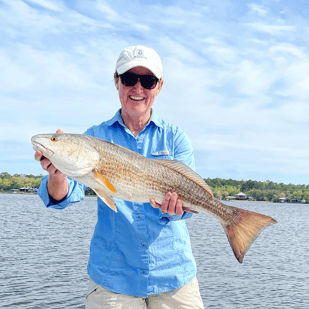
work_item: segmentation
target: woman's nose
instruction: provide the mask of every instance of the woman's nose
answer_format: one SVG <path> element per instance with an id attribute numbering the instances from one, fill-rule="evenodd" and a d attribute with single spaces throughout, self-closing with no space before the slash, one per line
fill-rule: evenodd
<path id="1" fill-rule="evenodd" d="M 138 80 L 136 84 L 135 84 L 133 88 L 137 90 L 143 90 L 144 89 L 142 85 L 141 86 L 140 78 L 138 78 Z"/>

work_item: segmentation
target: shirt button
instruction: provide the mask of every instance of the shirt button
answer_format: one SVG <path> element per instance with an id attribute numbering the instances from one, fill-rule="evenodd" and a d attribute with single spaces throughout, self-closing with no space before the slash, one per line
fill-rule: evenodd
<path id="1" fill-rule="evenodd" d="M 141 215 L 138 215 L 138 218 L 141 218 Z"/>
<path id="2" fill-rule="evenodd" d="M 146 246 L 146 243 L 142 243 L 142 246 Z"/>
<path id="3" fill-rule="evenodd" d="M 147 274 L 147 271 L 145 270 L 144 269 L 143 274 Z"/>

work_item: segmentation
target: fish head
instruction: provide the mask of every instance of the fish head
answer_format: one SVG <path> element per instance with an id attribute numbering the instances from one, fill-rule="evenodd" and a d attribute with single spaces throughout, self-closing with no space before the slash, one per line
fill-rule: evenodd
<path id="1" fill-rule="evenodd" d="M 64 174 L 70 177 L 78 176 L 82 176 L 92 171 L 99 162 L 100 156 L 97 150 L 93 146 L 89 137 L 84 135 L 63 133 L 59 134 L 55 133 L 56 134 L 39 134 L 32 137 L 31 140 L 34 150 L 36 151 L 40 150 L 46 158 L 48 158 L 54 166 Z"/>

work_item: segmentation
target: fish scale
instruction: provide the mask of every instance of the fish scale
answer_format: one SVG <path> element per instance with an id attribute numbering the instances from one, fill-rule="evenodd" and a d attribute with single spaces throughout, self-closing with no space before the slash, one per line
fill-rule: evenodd
<path id="1" fill-rule="evenodd" d="M 226 205 L 215 199 L 212 192 L 204 180 L 195 172 L 181 162 L 169 160 L 157 160 L 149 159 L 128 149 L 90 136 L 64 133 L 60 134 L 40 134 L 33 136 L 31 140 L 34 149 L 42 151 L 44 156 L 48 158 L 54 166 L 64 174 L 81 183 L 93 189 L 96 193 L 112 210 L 117 211 L 116 204 L 112 197 L 135 202 L 148 202 L 151 197 L 155 198 L 157 203 L 161 204 L 164 199 L 166 192 L 176 192 L 187 211 L 194 212 L 198 211 L 207 213 L 219 220 L 223 227 L 236 258 L 241 263 L 252 243 L 263 229 L 277 222 L 273 218 L 246 210 Z"/>

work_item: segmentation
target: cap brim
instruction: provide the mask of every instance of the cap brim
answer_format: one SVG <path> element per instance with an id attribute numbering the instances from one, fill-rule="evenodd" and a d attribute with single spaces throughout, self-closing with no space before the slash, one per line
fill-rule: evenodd
<path id="1" fill-rule="evenodd" d="M 120 75 L 131 69 L 135 67 L 140 67 L 138 66 L 144 67 L 151 71 L 158 79 L 160 79 L 162 78 L 162 74 L 160 70 L 157 66 L 149 64 L 149 62 L 148 61 L 138 60 L 136 61 L 131 61 L 128 63 L 124 64 L 117 68 L 117 73 Z"/>

